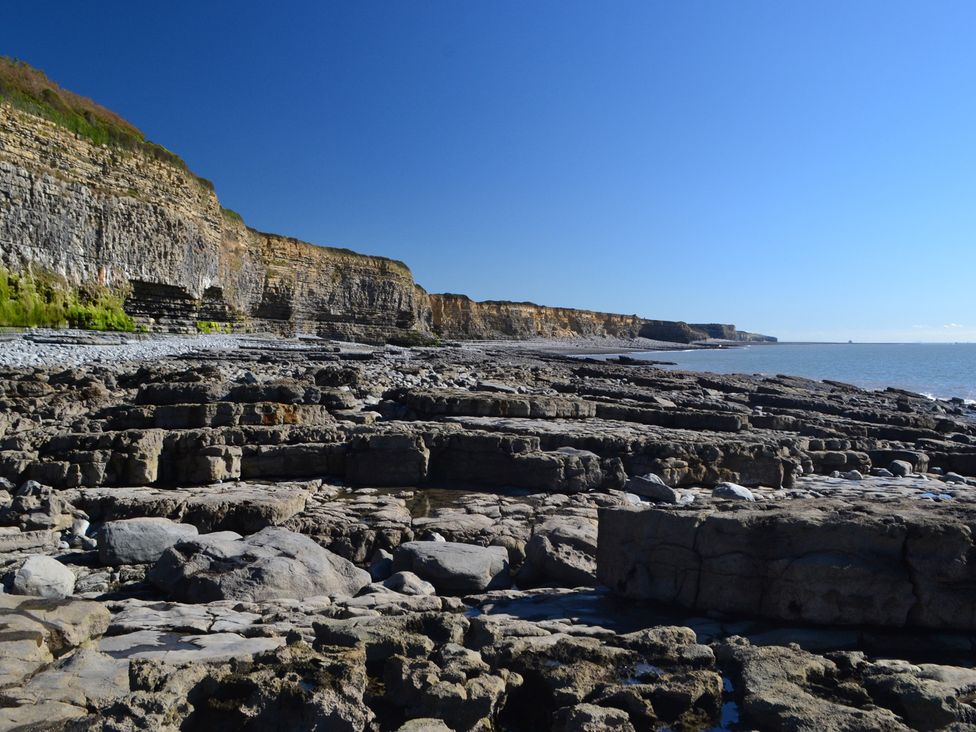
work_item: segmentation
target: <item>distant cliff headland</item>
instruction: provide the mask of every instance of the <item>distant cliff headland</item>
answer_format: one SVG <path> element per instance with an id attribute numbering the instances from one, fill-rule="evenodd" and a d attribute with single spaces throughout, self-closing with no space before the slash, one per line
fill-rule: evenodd
<path id="1" fill-rule="evenodd" d="M 771 337 L 742 332 L 731 325 L 684 323 L 515 302 L 475 302 L 462 295 L 426 293 L 403 262 L 312 244 L 248 228 L 238 213 L 222 208 L 210 182 L 193 174 L 177 155 L 151 142 L 133 125 L 92 101 L 66 91 L 26 64 L 0 57 L 0 325 L 70 325 L 119 330 L 250 330 L 289 334 L 304 333 L 366 342 L 421 343 L 439 338 L 466 339 L 597 336 L 642 337 L 685 343 L 698 340 L 773 341 Z"/>

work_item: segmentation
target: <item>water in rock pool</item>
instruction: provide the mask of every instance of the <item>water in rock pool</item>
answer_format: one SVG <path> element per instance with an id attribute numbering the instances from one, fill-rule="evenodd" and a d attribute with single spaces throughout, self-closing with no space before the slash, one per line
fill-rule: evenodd
<path id="1" fill-rule="evenodd" d="M 942 399 L 957 398 L 976 401 L 976 343 L 898 344 L 784 344 L 682 351 L 627 353 L 632 358 L 674 362 L 676 369 L 717 373 L 786 374 L 845 382 L 868 389 L 900 388 Z"/>

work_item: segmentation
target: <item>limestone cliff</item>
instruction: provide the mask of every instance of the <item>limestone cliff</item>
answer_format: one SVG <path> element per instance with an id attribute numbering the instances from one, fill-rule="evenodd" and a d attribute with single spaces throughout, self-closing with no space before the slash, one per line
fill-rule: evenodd
<path id="1" fill-rule="evenodd" d="M 733 325 L 695 325 L 623 315 L 509 302 L 475 302 L 462 295 L 426 295 L 404 263 L 251 230 L 237 214 L 222 208 L 209 182 L 194 175 L 176 155 L 150 142 L 134 126 L 94 102 L 65 91 L 28 65 L 0 57 L 0 267 L 15 273 L 45 272 L 71 288 L 104 287 L 125 298 L 124 309 L 142 326 L 157 330 L 195 330 L 199 321 L 234 324 L 237 329 L 265 330 L 285 334 L 307 333 L 353 340 L 422 342 L 432 334 L 458 339 L 597 336 L 636 337 L 685 342 L 704 339 L 763 340 L 767 337 L 738 332 Z"/>
<path id="2" fill-rule="evenodd" d="M 644 319 L 635 315 L 624 315 L 594 311 L 542 306 L 526 302 L 491 301 L 477 302 L 463 295 L 451 294 L 433 294 L 429 296 L 433 331 L 439 336 L 457 339 L 471 339 L 596 336 L 623 338 L 641 337 L 671 342 L 686 343 L 710 339 L 720 339 L 733 341 L 774 342 L 775 338 L 739 331 L 733 325 L 719 324 L 692 325 L 682 322 Z"/>
<path id="3" fill-rule="evenodd" d="M 566 308 L 548 307 L 526 302 L 489 301 L 477 302 L 463 295 L 449 294 L 430 294 L 430 302 L 433 331 L 439 335 L 457 339 L 525 338 L 538 337 L 606 336 L 629 338 L 637 336 L 643 320 L 634 315 L 622 315 Z"/>
<path id="4" fill-rule="evenodd" d="M 99 284 L 127 295 L 126 309 L 145 323 L 164 328 L 193 328 L 197 320 L 233 321 L 278 332 L 303 332 L 368 340 L 384 340 L 406 331 L 426 332 L 426 298 L 403 263 L 257 232 L 245 226 L 237 216 L 223 212 L 214 191 L 182 166 L 133 151 L 95 144 L 52 122 L 0 103 L 0 265 L 17 272 L 39 267 L 62 276 L 71 285 Z"/>

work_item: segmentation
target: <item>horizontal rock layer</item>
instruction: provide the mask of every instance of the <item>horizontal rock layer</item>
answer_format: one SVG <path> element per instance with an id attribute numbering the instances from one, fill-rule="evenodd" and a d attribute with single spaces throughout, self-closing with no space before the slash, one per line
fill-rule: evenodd
<path id="1" fill-rule="evenodd" d="M 971 508 L 922 507 L 915 501 L 852 504 L 826 500 L 794 502 L 787 507 L 638 509 L 623 507 L 601 510 L 597 556 L 599 580 L 626 597 L 674 603 L 696 611 L 718 611 L 785 621 L 837 625 L 868 625 L 976 631 L 976 601 L 971 592 L 976 576 L 970 558 L 976 554 L 972 536 L 976 517 Z"/>
<path id="2" fill-rule="evenodd" d="M 588 336 L 623 338 L 645 338 L 670 342 L 689 343 L 700 340 L 717 339 L 746 342 L 775 342 L 775 338 L 736 330 L 735 325 L 719 324 L 689 324 L 682 322 L 645 319 L 635 315 L 625 315 L 568 308 L 549 307 L 526 302 L 491 301 L 477 302 L 463 295 L 451 294 L 431 294 L 429 298 L 432 328 L 440 336 L 459 339 L 528 338 L 558 338 Z"/>

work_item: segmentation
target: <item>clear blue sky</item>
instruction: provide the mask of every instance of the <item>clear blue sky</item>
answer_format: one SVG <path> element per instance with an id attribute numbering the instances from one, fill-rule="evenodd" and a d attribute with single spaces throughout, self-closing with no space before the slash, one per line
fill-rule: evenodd
<path id="1" fill-rule="evenodd" d="M 789 339 L 976 340 L 976 4 L 968 1 L 641 1 L 328 2 L 38 2 L 6 2 L 0 22 L 0 51 L 39 66 L 58 82 L 119 112 L 215 182 L 220 199 L 257 228 L 402 259 L 430 292 L 463 292 L 477 299 L 514 299 L 691 321 L 722 321 Z"/>

